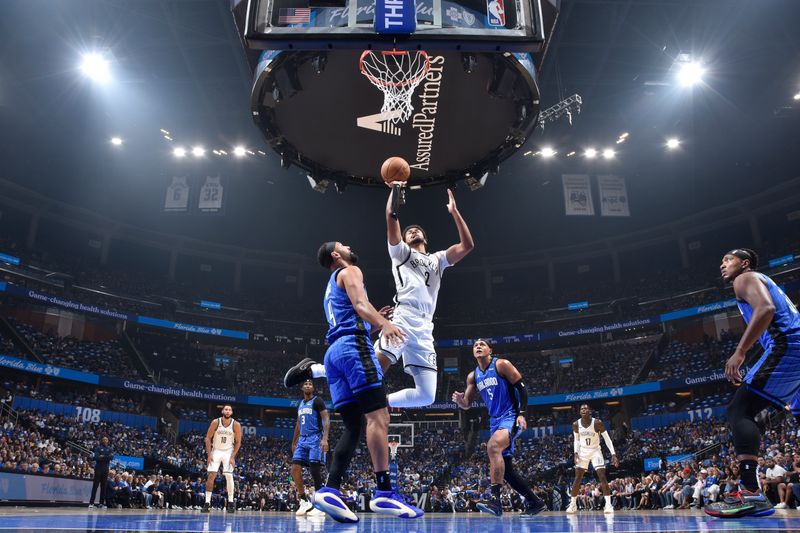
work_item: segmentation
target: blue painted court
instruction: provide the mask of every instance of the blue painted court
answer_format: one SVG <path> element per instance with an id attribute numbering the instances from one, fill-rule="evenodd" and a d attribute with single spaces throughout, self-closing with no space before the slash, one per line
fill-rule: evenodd
<path id="1" fill-rule="evenodd" d="M 198 532 L 279 532 L 283 533 L 332 531 L 345 532 L 394 533 L 398 532 L 441 533 L 513 532 L 517 533 L 582 532 L 632 532 L 777 531 L 800 530 L 800 515 L 795 511 L 779 511 L 771 517 L 733 520 L 713 519 L 697 511 L 617 513 L 608 517 L 600 513 L 584 513 L 569 516 L 564 513 L 544 513 L 534 518 L 525 519 L 515 516 L 498 518 L 477 514 L 440 514 L 430 515 L 418 520 L 408 521 L 363 514 L 358 524 L 339 524 L 328 518 L 297 518 L 287 513 L 238 512 L 232 516 L 219 511 L 206 516 L 196 512 L 101 510 L 37 508 L 0 508 L 0 531 L 57 531 Z"/>

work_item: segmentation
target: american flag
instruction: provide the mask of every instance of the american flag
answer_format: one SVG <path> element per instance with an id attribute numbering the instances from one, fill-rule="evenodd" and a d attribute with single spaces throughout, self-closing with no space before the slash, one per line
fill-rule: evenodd
<path id="1" fill-rule="evenodd" d="M 280 8 L 278 22 L 280 24 L 301 24 L 310 22 L 311 8 Z"/>

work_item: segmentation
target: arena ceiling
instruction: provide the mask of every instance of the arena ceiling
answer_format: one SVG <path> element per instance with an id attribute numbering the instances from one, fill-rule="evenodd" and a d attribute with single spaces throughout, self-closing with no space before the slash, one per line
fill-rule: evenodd
<path id="1" fill-rule="evenodd" d="M 175 159 L 161 129 L 186 146 L 202 144 L 209 150 L 243 144 L 255 151 L 264 146 L 248 114 L 251 76 L 226 0 L 13 0 L 5 1 L 0 26 L 0 142 L 3 165 L 0 176 L 48 195 L 142 227 L 216 241 L 307 254 L 322 240 L 343 239 L 382 260 L 383 193 L 350 187 L 343 195 L 312 193 L 302 173 L 283 169 L 272 151 L 240 159 L 217 157 Z M 571 126 L 564 121 L 545 126 L 476 193 L 460 187 L 456 194 L 479 243 L 475 255 L 500 255 L 598 239 L 661 223 L 744 196 L 799 174 L 800 112 L 800 45 L 794 21 L 800 20 L 800 3 L 792 0 L 573 0 L 563 2 L 559 22 L 540 76 L 543 107 L 577 92 L 585 103 Z M 560 180 L 561 173 L 618 174 L 627 178 L 632 216 L 628 219 L 564 217 Z M 162 214 L 165 187 L 173 174 L 227 175 L 229 196 L 222 216 Z M 433 189 L 411 194 L 401 220 L 427 225 L 436 246 L 456 238 L 444 207 L 445 191 Z M 90 83 L 78 69 L 82 53 L 100 49 L 110 54 L 112 80 L 105 84 Z M 704 63 L 707 70 L 703 84 L 687 90 L 675 84 L 675 61 L 683 52 Z M 616 148 L 618 157 L 611 161 L 587 161 L 578 155 L 588 146 Z M 552 159 L 522 155 L 551 145 L 560 153 Z M 682 139 L 681 150 L 666 152 L 663 142 L 672 135 Z M 124 140 L 122 147 L 112 147 L 108 141 L 115 134 Z M 622 132 L 630 133 L 625 143 L 615 144 Z"/>

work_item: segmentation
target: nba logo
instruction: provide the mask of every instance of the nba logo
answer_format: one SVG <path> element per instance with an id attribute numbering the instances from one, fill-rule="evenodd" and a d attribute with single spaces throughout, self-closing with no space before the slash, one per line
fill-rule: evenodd
<path id="1" fill-rule="evenodd" d="M 487 0 L 488 24 L 491 26 L 497 26 L 504 27 L 506 22 L 503 0 Z"/>

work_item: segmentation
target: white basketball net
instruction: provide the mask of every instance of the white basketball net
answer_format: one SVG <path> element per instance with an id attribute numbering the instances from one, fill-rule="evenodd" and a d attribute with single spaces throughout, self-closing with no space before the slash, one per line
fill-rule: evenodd
<path id="1" fill-rule="evenodd" d="M 399 442 L 389 442 L 390 457 L 394 460 L 397 456 L 400 444 Z"/>
<path id="2" fill-rule="evenodd" d="M 375 51 L 367 50 L 362 53 L 360 61 L 360 71 L 368 78 L 371 83 L 384 93 L 384 102 L 380 112 L 389 115 L 392 123 L 404 122 L 410 117 L 413 110 L 412 97 L 415 89 L 427 74 L 430 66 L 427 53 L 423 51 Z"/>

